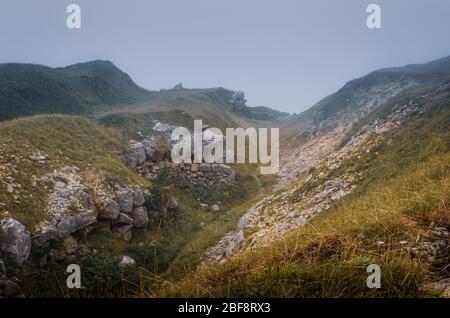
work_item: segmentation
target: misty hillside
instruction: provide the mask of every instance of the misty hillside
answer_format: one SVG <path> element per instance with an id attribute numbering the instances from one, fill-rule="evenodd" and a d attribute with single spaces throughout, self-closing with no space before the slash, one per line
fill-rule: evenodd
<path id="1" fill-rule="evenodd" d="M 100 114 L 123 113 L 133 112 L 138 113 L 178 110 L 183 111 L 192 117 L 208 120 L 210 124 L 220 127 L 231 126 L 238 124 L 246 125 L 246 120 L 273 120 L 288 115 L 266 107 L 249 107 L 245 104 L 245 100 L 233 91 L 223 88 L 199 89 L 184 89 L 181 84 L 171 89 L 156 91 L 148 91 L 136 85 L 130 77 L 109 61 L 98 60 L 90 62 L 77 64 L 61 68 L 52 68 L 40 65 L 28 64 L 0 64 L 0 120 L 4 120 L 39 114 L 67 114 L 72 115 L 95 116 Z"/>
<path id="2" fill-rule="evenodd" d="M 376 71 L 353 81 L 299 116 L 292 116 L 264 107 L 247 107 L 244 93 L 223 88 L 187 89 L 180 84 L 171 89 L 148 92 L 134 85 L 130 78 L 108 62 L 92 62 L 59 69 L 17 64 L 1 66 L 16 97 L 1 96 L 19 106 L 18 118 L 0 121 L 0 264 L 6 271 L 0 285 L 0 296 L 59 297 L 154 297 L 164 296 L 275 297 L 412 297 L 440 295 L 448 277 L 450 216 L 449 167 L 450 86 L 445 59 L 431 63 Z M 255 125 L 280 125 L 284 138 L 280 142 L 280 168 L 276 175 L 262 175 L 257 164 L 179 163 L 171 161 L 170 133 L 178 126 L 189 126 L 194 119 L 202 119 L 205 124 L 222 128 Z M 62 290 L 60 283 L 66 279 L 66 266 L 75 263 L 83 268 L 83 290 Z M 367 289 L 367 265 L 376 263 L 383 267 L 383 289 Z M 66 114 L 26 115 L 49 105 Z M 135 104 L 113 104 L 128 97 Z M 69 112 L 85 111 L 76 117 Z M 41 92 L 43 85 L 53 89 Z"/>
<path id="3" fill-rule="evenodd" d="M 406 91 L 390 99 L 347 134 L 338 129 L 326 137 L 316 137 L 308 144 L 294 151 L 293 156 L 283 159 L 287 164 L 296 160 L 304 166 L 296 178 L 254 205 L 239 221 L 236 227 L 205 253 L 204 263 L 182 280 L 163 285 L 156 295 L 162 297 L 407 297 L 448 296 L 450 208 L 450 138 L 450 80 L 428 86 L 422 86 Z M 379 264 L 382 269 L 382 288 L 369 290 L 365 284 L 367 276 L 366 267 L 370 264 Z M 319 154 L 310 169 L 307 164 L 312 158 L 311 150 Z M 323 153 L 329 144 L 333 144 L 328 153 Z"/>
<path id="4" fill-rule="evenodd" d="M 447 57 L 423 64 L 415 64 L 399 67 L 381 69 L 370 73 L 365 76 L 348 82 L 337 92 L 326 97 L 305 112 L 291 118 L 286 126 L 291 132 L 287 135 L 301 141 L 309 138 L 317 133 L 335 128 L 338 124 L 356 122 L 392 97 L 406 89 L 421 85 L 430 84 L 437 82 L 450 77 L 450 57 Z"/>
<path id="5" fill-rule="evenodd" d="M 85 115 L 123 105 L 136 103 L 148 98 L 149 93 L 135 84 L 128 75 L 122 72 L 110 62 L 104 61 L 96 61 L 87 63 L 78 64 L 64 68 L 50 68 L 45 66 L 29 64 L 0 64 L 0 120 L 8 119 L 36 114 L 52 113 L 79 114 Z"/>

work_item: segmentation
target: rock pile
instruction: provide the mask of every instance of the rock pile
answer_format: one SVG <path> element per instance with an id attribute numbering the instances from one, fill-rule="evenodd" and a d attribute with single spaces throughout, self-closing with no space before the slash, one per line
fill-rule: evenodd
<path id="1" fill-rule="evenodd" d="M 129 166 L 135 168 L 139 174 L 148 179 L 154 179 L 157 173 L 164 169 L 172 175 L 180 178 L 180 181 L 183 186 L 195 186 L 206 187 L 226 185 L 235 183 L 236 173 L 231 167 L 224 164 L 215 164 L 203 163 L 199 164 L 179 163 L 174 163 L 168 159 L 162 160 L 157 159 L 170 156 L 166 153 L 161 153 L 161 146 L 157 146 L 157 140 L 148 138 L 140 142 L 132 142 L 128 150 L 125 155 L 126 161 Z M 171 150 L 168 146 L 165 150 Z"/>

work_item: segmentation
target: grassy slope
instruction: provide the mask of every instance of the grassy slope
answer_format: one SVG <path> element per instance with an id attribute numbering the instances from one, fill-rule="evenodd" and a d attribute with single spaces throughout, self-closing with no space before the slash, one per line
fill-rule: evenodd
<path id="1" fill-rule="evenodd" d="M 293 139 L 298 133 L 303 131 L 313 123 L 318 124 L 321 120 L 337 116 L 338 118 L 345 114 L 353 114 L 358 112 L 361 106 L 359 101 L 361 93 L 370 92 L 374 88 L 391 83 L 399 83 L 411 81 L 415 83 L 416 88 L 420 85 L 425 85 L 439 82 L 449 77 L 450 73 L 450 56 L 423 64 L 415 64 L 399 67 L 380 69 L 370 73 L 362 77 L 348 82 L 340 89 L 336 92 L 324 98 L 310 108 L 300 114 L 288 117 L 281 125 L 282 129 L 282 134 L 287 140 L 285 141 L 295 146 L 304 142 L 301 138 Z"/>
<path id="2" fill-rule="evenodd" d="M 8 215 L 17 219 L 30 228 L 46 217 L 47 196 L 52 186 L 38 182 L 38 186 L 32 187 L 32 176 L 40 177 L 57 169 L 70 165 L 78 166 L 83 171 L 90 171 L 103 177 L 104 182 L 117 183 L 139 184 L 153 192 L 149 183 L 123 164 L 120 156 L 126 144 L 120 141 L 125 139 L 121 130 L 102 127 L 89 120 L 79 117 L 59 115 L 29 117 L 0 123 L 0 203 L 5 204 L 0 207 L 0 217 Z M 108 263 L 116 269 L 122 255 L 132 255 L 146 275 L 162 275 L 166 277 L 175 273 L 183 276 L 195 266 L 206 249 L 228 231 L 247 208 L 249 199 L 261 194 L 262 188 L 270 186 L 271 182 L 270 178 L 255 176 L 256 166 L 237 166 L 237 184 L 219 191 L 203 190 L 187 190 L 173 186 L 174 180 L 167 181 L 168 185 L 172 184 L 173 192 L 179 203 L 179 207 L 174 215 L 170 215 L 167 220 L 148 229 L 135 229 L 133 239 L 129 244 L 117 239 L 110 234 L 100 231 L 87 238 L 79 238 L 98 249 L 103 260 L 101 264 L 105 269 Z M 38 269 L 32 262 L 39 259 L 33 255 L 22 273 L 18 271 L 15 276 L 22 279 L 23 286 L 29 296 L 65 296 L 64 291 L 59 289 L 58 284 L 64 280 L 65 270 L 55 265 L 46 269 Z M 135 291 L 122 289 L 124 282 L 120 279 L 118 283 L 104 289 L 100 274 L 92 278 L 93 283 L 82 295 L 95 296 L 103 296 L 112 295 L 115 288 L 120 296 L 129 295 Z M 47 165 L 40 165 L 29 157 L 36 152 L 43 152 L 49 155 L 50 161 Z M 200 203 L 216 204 L 220 200 L 221 212 L 203 211 L 200 207 Z M 7 176 L 13 177 L 16 190 L 13 195 L 7 191 Z M 112 268 L 110 273 L 106 272 L 103 278 L 109 283 L 114 276 Z M 89 270 L 94 265 L 85 263 L 84 269 Z"/>
<path id="3" fill-rule="evenodd" d="M 165 112 L 172 114 L 176 111 L 184 113 L 188 118 L 195 119 L 202 119 L 204 123 L 212 127 L 216 127 L 223 130 L 227 127 L 248 127 L 251 121 L 253 126 L 257 122 L 243 117 L 230 111 L 228 101 L 231 97 L 232 92 L 223 88 L 213 88 L 209 89 L 194 89 L 172 90 L 158 92 L 154 92 L 152 96 L 149 100 L 138 105 L 131 110 L 127 109 L 123 110 L 119 109 L 113 110 L 101 116 L 100 120 L 111 115 L 126 117 L 130 116 L 130 112 L 136 116 L 158 116 L 158 113 Z M 187 123 L 186 127 L 191 128 L 193 125 L 193 121 Z"/>
<path id="4" fill-rule="evenodd" d="M 0 184 L 0 200 L 4 205 L 2 212 L 9 211 L 10 215 L 17 218 L 25 224 L 34 224 L 41 219 L 45 213 L 46 196 L 50 189 L 41 185 L 36 187 L 32 187 L 32 176 L 39 178 L 45 174 L 68 165 L 74 165 L 85 171 L 91 170 L 103 176 L 107 182 L 127 182 L 145 185 L 147 182 L 138 176 L 121 162 L 120 156 L 125 146 L 119 142 L 117 136 L 113 132 L 103 129 L 85 118 L 57 115 L 48 115 L 46 116 L 36 116 L 0 123 L 0 147 L 1 151 L 0 162 L 0 174 L 2 182 Z M 48 165 L 40 165 L 29 157 L 38 152 L 43 152 L 49 155 L 50 161 Z M 15 193 L 18 199 L 14 199 L 13 195 L 7 192 L 6 176 L 10 176 L 15 179 L 14 183 L 20 186 Z"/>
<path id="5" fill-rule="evenodd" d="M 95 61 L 87 63 L 78 64 L 63 68 L 51 68 L 39 65 L 27 64 L 0 64 L 0 120 L 4 120 L 39 114 L 58 113 L 76 115 L 89 115 L 114 108 L 137 103 L 149 98 L 150 93 L 139 87 L 125 74 L 108 61 Z"/>
<path id="6" fill-rule="evenodd" d="M 386 140 L 391 140 L 380 145 L 377 150 L 380 155 L 369 154 L 358 161 L 349 162 L 345 169 L 367 169 L 366 176 L 357 192 L 339 201 L 332 209 L 315 217 L 303 227 L 296 230 L 282 239 L 268 246 L 246 252 L 221 265 L 203 268 L 187 276 L 184 280 L 164 287 L 157 296 L 179 296 L 196 297 L 200 296 L 227 297 L 320 297 L 422 296 L 426 294 L 420 289 L 430 264 L 423 258 L 412 258 L 409 253 L 401 250 L 398 243 L 403 240 L 415 241 L 418 234 L 424 234 L 431 222 L 448 228 L 450 224 L 450 135 L 449 131 L 450 121 L 449 98 L 435 102 L 431 102 L 423 115 L 406 124 L 400 129 L 388 133 Z M 374 290 L 366 288 L 366 265 L 376 263 L 382 267 L 382 288 Z M 375 243 L 380 240 L 386 242 L 389 248 L 381 248 Z"/>

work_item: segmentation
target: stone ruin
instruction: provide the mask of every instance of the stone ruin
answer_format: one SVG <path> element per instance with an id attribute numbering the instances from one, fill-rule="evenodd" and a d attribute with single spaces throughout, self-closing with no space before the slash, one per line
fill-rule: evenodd
<path id="1" fill-rule="evenodd" d="M 152 136 L 144 138 L 140 141 L 130 141 L 128 149 L 124 154 L 124 158 L 127 165 L 135 169 L 139 174 L 147 179 L 154 179 L 159 172 L 164 169 L 173 176 L 179 178 L 181 185 L 185 187 L 193 186 L 196 187 L 219 187 L 234 184 L 236 180 L 236 173 L 230 166 L 219 163 L 176 163 L 171 160 L 170 155 L 171 145 L 169 141 L 170 133 L 174 126 L 167 126 L 168 128 L 162 131 L 154 128 L 161 127 L 161 123 L 157 123 L 153 129 L 155 133 Z M 211 139 L 205 138 L 204 145 L 211 141 Z M 161 140 L 165 140 L 166 145 L 161 145 Z"/>

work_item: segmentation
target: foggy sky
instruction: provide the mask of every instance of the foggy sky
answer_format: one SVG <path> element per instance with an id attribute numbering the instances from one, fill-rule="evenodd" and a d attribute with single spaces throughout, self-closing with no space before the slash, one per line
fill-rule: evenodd
<path id="1" fill-rule="evenodd" d="M 129 74 L 138 85 L 153 90 L 172 87 L 180 81 L 188 88 L 224 87 L 245 92 L 250 106 L 265 105 L 284 111 L 298 112 L 307 108 L 322 98 L 338 89 L 349 80 L 363 75 L 378 68 L 424 62 L 450 55 L 450 1 L 442 0 L 327 0 L 272 0 L 127 0 L 38 0 L 0 0 L 0 63 L 14 62 L 35 63 L 51 66 L 62 66 L 97 59 L 108 59 Z M 366 27 L 366 6 L 371 3 L 380 4 L 382 11 L 382 29 L 371 30 Z M 66 6 L 72 3 L 80 4 L 82 11 L 82 29 L 76 30 L 66 28 Z"/>

